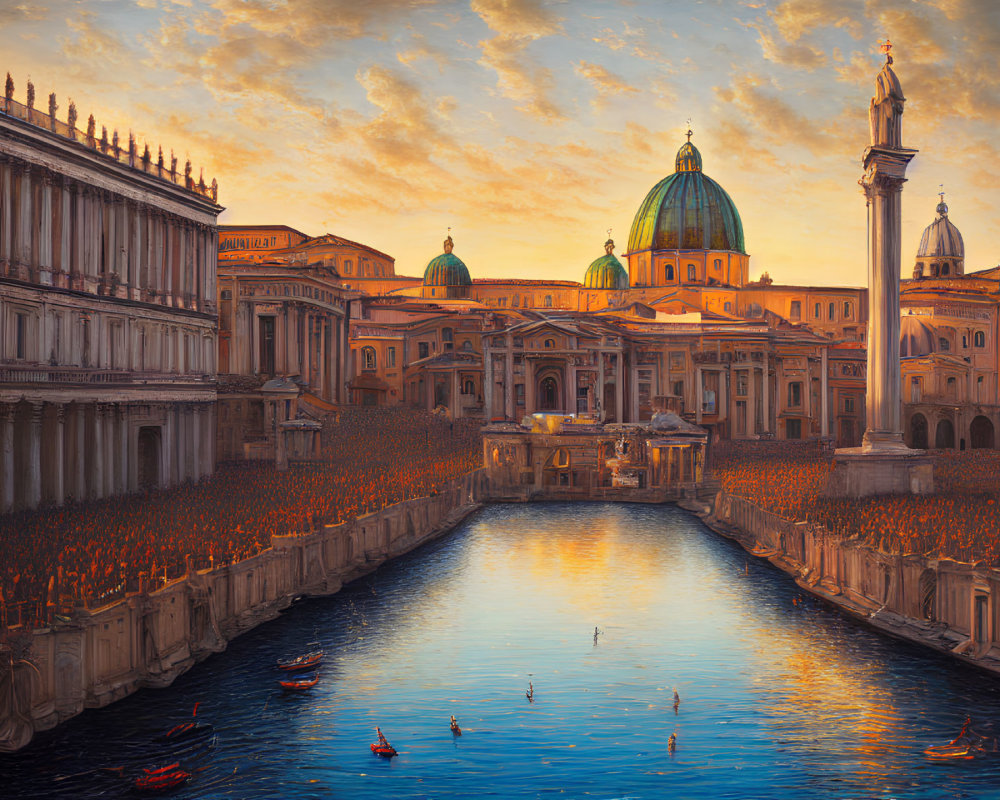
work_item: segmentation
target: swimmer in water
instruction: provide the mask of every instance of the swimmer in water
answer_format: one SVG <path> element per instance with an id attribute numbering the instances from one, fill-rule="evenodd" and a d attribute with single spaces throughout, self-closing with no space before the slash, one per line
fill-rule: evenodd
<path id="1" fill-rule="evenodd" d="M 529 702 L 533 702 L 533 686 L 531 682 L 529 682 L 529 690 L 525 692 L 527 698 Z"/>
<path id="2" fill-rule="evenodd" d="M 680 701 L 679 694 L 675 688 L 673 691 L 673 708 L 676 714 L 678 711 Z"/>
<path id="3" fill-rule="evenodd" d="M 450 715 L 450 728 L 454 735 L 461 735 L 462 732 L 456 719 L 454 715 Z"/>
<path id="4" fill-rule="evenodd" d="M 676 748 L 676 734 L 672 733 L 668 740 L 668 751 L 671 753 L 675 752 Z"/>

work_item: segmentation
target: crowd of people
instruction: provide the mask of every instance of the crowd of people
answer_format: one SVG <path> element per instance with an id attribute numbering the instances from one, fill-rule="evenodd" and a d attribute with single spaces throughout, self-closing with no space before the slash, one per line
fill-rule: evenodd
<path id="1" fill-rule="evenodd" d="M 813 443 L 775 442 L 735 442 L 722 444 L 714 454 L 715 473 L 722 483 L 722 488 L 784 518 L 816 522 L 843 536 L 856 536 L 865 544 L 886 553 L 917 554 L 1000 566 L 1000 452 L 994 450 L 942 451 L 935 453 L 935 494 L 927 496 L 904 495 L 861 498 L 827 498 L 820 496 L 833 468 L 833 456 Z"/>
<path id="2" fill-rule="evenodd" d="M 427 412 L 398 408 L 345 408 L 323 428 L 322 461 L 291 465 L 287 472 L 278 472 L 270 462 L 222 465 L 211 478 L 127 499 L 116 498 L 46 510 L 18 513 L 0 518 L 0 604 L 5 605 L 10 624 L 42 620 L 57 606 L 102 603 L 136 588 L 141 577 L 153 581 L 182 574 L 187 563 L 218 564 L 249 558 L 269 546 L 271 536 L 307 532 L 321 525 L 344 521 L 409 498 L 432 494 L 452 479 L 481 466 L 482 454 L 478 423 L 463 420 L 451 421 Z"/>

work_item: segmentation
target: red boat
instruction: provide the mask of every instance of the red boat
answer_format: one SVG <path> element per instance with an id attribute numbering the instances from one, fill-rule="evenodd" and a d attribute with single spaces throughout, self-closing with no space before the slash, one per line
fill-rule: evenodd
<path id="1" fill-rule="evenodd" d="M 314 676 L 310 678 L 283 680 L 279 681 L 280 686 L 285 690 L 290 691 L 300 691 L 308 689 L 314 686 L 318 683 L 318 676 Z"/>
<path id="2" fill-rule="evenodd" d="M 321 661 L 324 655 L 324 651 L 320 650 L 307 653 L 291 659 L 278 660 L 277 664 L 278 668 L 287 671 L 293 671 L 305 669 L 318 665 Z"/>
<path id="3" fill-rule="evenodd" d="M 397 755 L 397 752 L 391 745 L 378 727 L 376 729 L 378 741 L 370 745 L 371 750 L 373 754 L 387 758 L 391 758 Z"/>
<path id="4" fill-rule="evenodd" d="M 143 770 L 146 774 L 136 779 L 132 787 L 137 791 L 144 793 L 160 793 L 168 791 L 184 784 L 192 777 L 191 773 L 179 768 L 179 764 L 174 764 L 169 766 L 155 770 Z"/>

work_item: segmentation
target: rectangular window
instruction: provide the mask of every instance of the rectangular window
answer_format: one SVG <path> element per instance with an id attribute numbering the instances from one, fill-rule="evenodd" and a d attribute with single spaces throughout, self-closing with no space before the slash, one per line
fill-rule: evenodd
<path id="1" fill-rule="evenodd" d="M 396 363 L 396 347 L 388 347 L 386 351 L 386 367 L 395 367 Z"/>
<path id="2" fill-rule="evenodd" d="M 912 377 L 910 387 L 910 403 L 917 403 L 921 402 L 922 392 L 922 383 L 920 377 Z"/>
<path id="3" fill-rule="evenodd" d="M 854 398 L 849 396 L 844 398 L 844 412 L 849 414 L 853 414 L 855 409 Z"/>
<path id="4" fill-rule="evenodd" d="M 828 321 L 835 321 L 835 303 L 830 302 L 828 308 Z"/>
<path id="5" fill-rule="evenodd" d="M 15 325 L 14 336 L 14 344 L 15 358 L 19 360 L 25 360 L 27 357 L 27 315 L 22 313 L 15 313 L 14 320 Z"/>
<path id="6" fill-rule="evenodd" d="M 815 303 L 814 308 L 814 318 L 820 319 L 822 315 L 821 303 Z"/>
<path id="7" fill-rule="evenodd" d="M 515 404 L 523 406 L 525 403 L 525 392 L 523 384 L 515 384 Z"/>
<path id="8" fill-rule="evenodd" d="M 743 397 L 747 396 L 748 390 L 748 373 L 742 370 L 737 372 L 736 389 L 736 396 Z"/>
<path id="9" fill-rule="evenodd" d="M 418 359 L 423 359 L 428 357 L 429 353 L 429 346 L 427 342 L 418 342 Z"/>
<path id="10" fill-rule="evenodd" d="M 846 321 L 852 318 L 852 304 L 845 301 L 843 305 L 843 316 Z"/>
<path id="11" fill-rule="evenodd" d="M 788 406 L 794 408 L 800 407 L 802 403 L 802 382 L 792 382 L 788 384 Z"/>
<path id="12" fill-rule="evenodd" d="M 797 321 L 801 319 L 801 301 L 792 301 L 790 307 L 790 320 Z"/>
<path id="13" fill-rule="evenodd" d="M 801 439 L 802 433 L 802 421 L 798 419 L 789 419 L 785 421 L 786 431 L 786 439 Z"/>

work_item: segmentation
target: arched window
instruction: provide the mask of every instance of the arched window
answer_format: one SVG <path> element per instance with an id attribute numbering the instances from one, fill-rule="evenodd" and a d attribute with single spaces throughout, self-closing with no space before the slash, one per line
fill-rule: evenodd
<path id="1" fill-rule="evenodd" d="M 544 347 L 547 349 L 555 349 L 555 339 L 544 339 Z"/>
<path id="2" fill-rule="evenodd" d="M 570 464 L 570 459 L 568 450 L 565 448 L 558 448 L 553 453 L 550 459 L 549 466 L 558 469 L 567 469 Z"/>
<path id="3" fill-rule="evenodd" d="M 732 306 L 731 302 L 727 301 L 724 304 L 724 311 L 730 314 L 732 310 Z"/>
<path id="4" fill-rule="evenodd" d="M 465 340 L 462 345 L 462 350 L 465 352 L 472 352 L 473 346 L 471 340 Z"/>
<path id="5" fill-rule="evenodd" d="M 666 264 L 665 277 L 666 281 L 674 281 L 674 268 L 672 264 Z"/>
<path id="6" fill-rule="evenodd" d="M 688 264 L 688 281 L 694 281 L 697 279 L 697 275 L 696 266 L 693 264 Z"/>
<path id="7" fill-rule="evenodd" d="M 974 347 L 981 348 L 985 347 L 985 333 L 982 331 L 976 331 L 974 334 Z"/>
<path id="8" fill-rule="evenodd" d="M 368 345 L 361 350 L 362 360 L 362 368 L 365 370 L 375 370 L 377 365 L 377 360 L 375 348 Z"/>
<path id="9" fill-rule="evenodd" d="M 830 302 L 828 306 L 828 320 L 831 321 L 835 320 L 835 302 Z"/>
<path id="10" fill-rule="evenodd" d="M 463 394 L 468 395 L 472 395 L 475 393 L 474 382 L 470 379 L 466 379 L 463 384 Z"/>
<path id="11" fill-rule="evenodd" d="M 843 307 L 843 315 L 845 320 L 851 319 L 853 314 L 853 310 L 852 303 L 848 301 L 845 301 Z"/>
<path id="12" fill-rule="evenodd" d="M 822 309 L 820 303 L 815 303 L 814 308 L 814 319 L 820 319 L 822 315 Z"/>
<path id="13" fill-rule="evenodd" d="M 717 271 L 721 271 L 722 267 L 722 263 L 721 259 L 715 259 L 714 262 L 714 269 Z"/>

